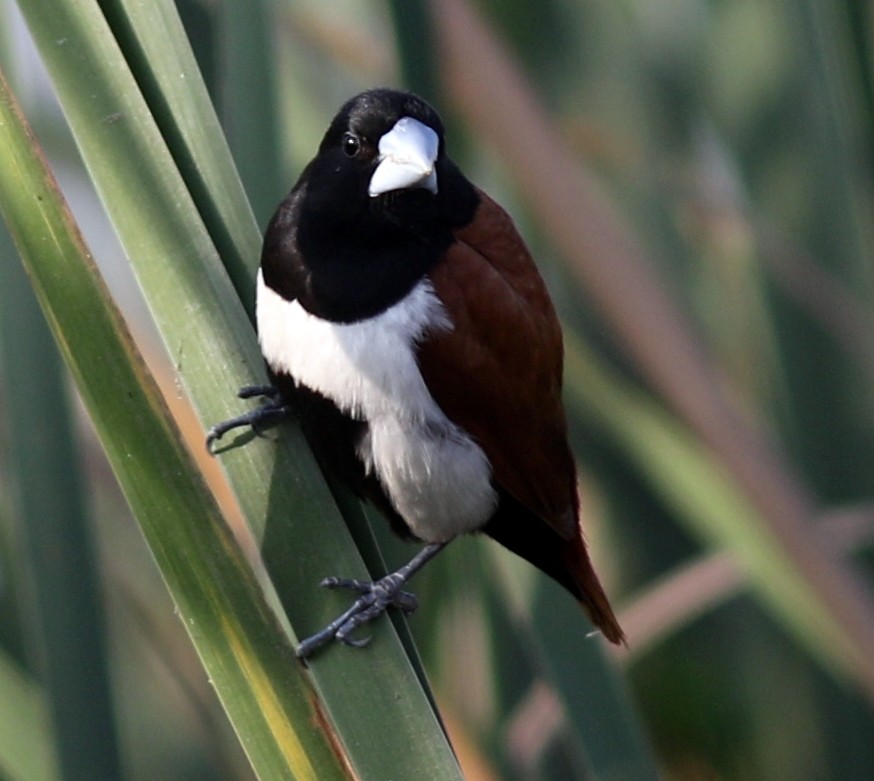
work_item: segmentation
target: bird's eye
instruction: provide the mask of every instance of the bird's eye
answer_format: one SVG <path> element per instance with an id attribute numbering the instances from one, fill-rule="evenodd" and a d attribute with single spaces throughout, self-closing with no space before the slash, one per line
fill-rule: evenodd
<path id="1" fill-rule="evenodd" d="M 343 137 L 342 146 L 344 153 L 349 157 L 355 157 L 358 153 L 361 147 L 360 139 L 355 134 L 347 132 Z"/>

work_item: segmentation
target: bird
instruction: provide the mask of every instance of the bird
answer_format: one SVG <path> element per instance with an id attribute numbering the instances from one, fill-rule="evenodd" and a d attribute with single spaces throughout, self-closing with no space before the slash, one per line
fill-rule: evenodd
<path id="1" fill-rule="evenodd" d="M 598 630 L 614 645 L 626 640 L 591 561 L 581 523 L 576 469 L 562 401 L 563 347 L 561 327 L 542 276 L 509 214 L 482 190 L 469 181 L 447 154 L 444 124 L 434 108 L 414 93 L 378 87 L 349 98 L 332 120 L 315 154 L 266 227 L 256 285 L 256 320 L 259 343 L 271 384 L 241 388 L 241 397 L 262 397 L 260 406 L 209 429 L 208 447 L 233 428 L 250 425 L 257 431 L 293 415 L 298 420 L 322 469 L 380 510 L 396 533 L 424 545 L 404 567 L 372 582 L 329 576 L 322 586 L 350 589 L 358 595 L 348 610 L 296 648 L 303 658 L 334 640 L 356 647 L 368 644 L 355 630 L 394 607 L 409 613 L 418 606 L 414 594 L 404 590 L 408 580 L 455 538 L 467 533 L 483 533 L 552 577 L 579 601 Z"/>

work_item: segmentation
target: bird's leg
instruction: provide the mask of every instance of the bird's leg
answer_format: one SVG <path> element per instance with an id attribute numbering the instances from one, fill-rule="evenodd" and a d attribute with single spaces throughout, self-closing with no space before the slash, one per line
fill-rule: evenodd
<path id="1" fill-rule="evenodd" d="M 334 639 L 352 647 L 364 647 L 370 642 L 370 637 L 355 639 L 350 636 L 360 626 L 371 621 L 386 612 L 389 607 L 396 607 L 408 615 L 418 607 L 418 600 L 413 594 L 401 589 L 408 580 L 444 548 L 447 543 L 434 543 L 427 545 L 403 567 L 373 582 L 332 577 L 325 578 L 320 585 L 329 588 L 347 588 L 360 594 L 351 607 L 319 632 L 302 641 L 295 651 L 299 658 L 306 658 L 322 646 Z"/>
<path id="2" fill-rule="evenodd" d="M 206 444 L 207 448 L 211 453 L 214 444 L 226 433 L 236 428 L 249 426 L 256 435 L 287 418 L 291 412 L 291 408 L 285 403 L 279 390 L 270 385 L 252 385 L 242 387 L 237 394 L 239 398 L 244 399 L 260 397 L 262 400 L 259 406 L 245 413 L 213 425 L 207 433 Z"/>

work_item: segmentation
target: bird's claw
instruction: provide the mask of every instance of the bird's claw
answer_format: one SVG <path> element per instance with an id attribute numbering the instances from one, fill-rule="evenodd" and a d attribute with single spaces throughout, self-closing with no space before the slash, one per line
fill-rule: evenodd
<path id="1" fill-rule="evenodd" d="M 321 587 L 333 589 L 340 588 L 351 590 L 363 595 L 376 606 L 380 606 L 380 612 L 384 612 L 387 607 L 395 607 L 401 609 L 407 616 L 418 608 L 418 599 L 413 593 L 405 591 L 400 588 L 404 581 L 397 577 L 395 572 L 374 582 L 364 580 L 333 577 L 326 577 L 320 583 Z M 373 618 L 380 614 L 376 613 Z"/>
<path id="2" fill-rule="evenodd" d="M 261 398 L 262 400 L 258 407 L 240 415 L 212 426 L 207 433 L 206 442 L 207 450 L 211 453 L 216 442 L 225 434 L 233 429 L 249 426 L 256 436 L 261 436 L 265 430 L 277 424 L 289 416 L 291 408 L 285 404 L 279 391 L 271 385 L 250 385 L 242 387 L 237 394 L 240 399 Z"/>
<path id="3" fill-rule="evenodd" d="M 298 658 L 305 658 L 324 645 L 335 639 L 348 646 L 362 648 L 369 644 L 371 637 L 356 638 L 352 636 L 356 629 L 382 615 L 391 607 L 396 607 L 406 615 L 411 614 L 418 606 L 418 601 L 414 594 L 401 589 L 405 579 L 397 577 L 397 573 L 393 573 L 373 582 L 355 579 L 328 577 L 322 580 L 320 586 L 328 588 L 345 588 L 360 594 L 351 607 L 322 630 L 301 642 L 296 650 Z"/>

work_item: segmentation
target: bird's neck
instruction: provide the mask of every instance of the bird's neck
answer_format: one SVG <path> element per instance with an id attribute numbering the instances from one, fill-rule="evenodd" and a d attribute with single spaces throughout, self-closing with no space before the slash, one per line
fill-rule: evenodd
<path id="1" fill-rule="evenodd" d="M 352 322 L 375 316 L 403 299 L 434 265 L 452 240 L 451 232 L 443 231 L 426 238 L 411 236 L 386 236 L 379 240 L 343 235 L 312 237 L 300 236 L 300 259 L 305 268 L 306 285 L 298 297 L 304 307 L 320 317 L 339 322 Z"/>

